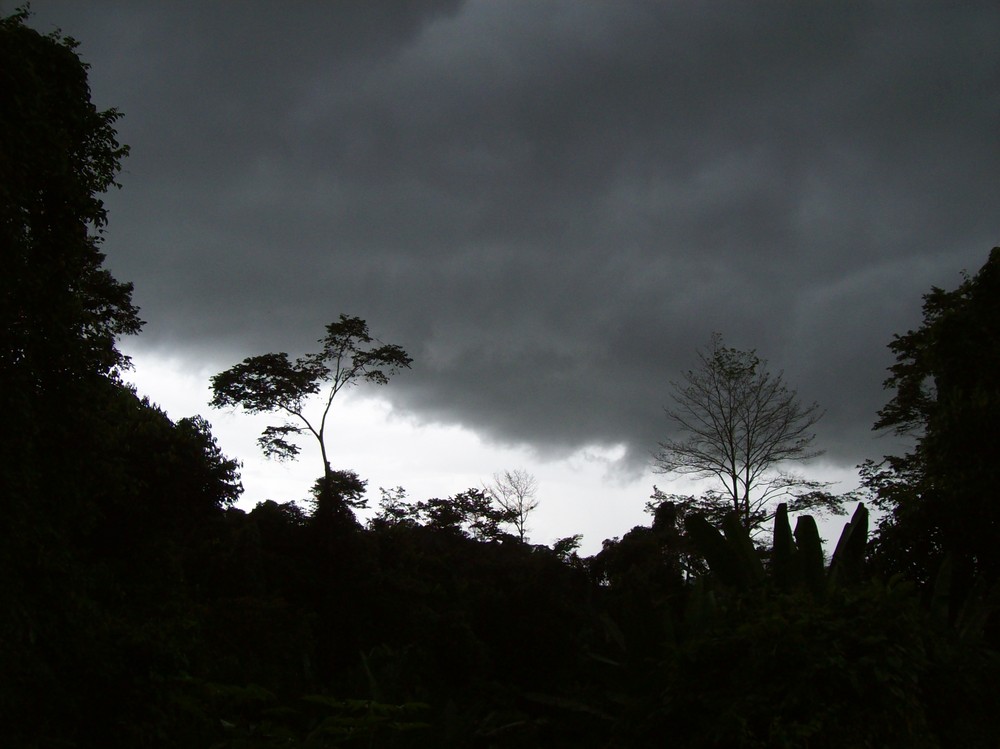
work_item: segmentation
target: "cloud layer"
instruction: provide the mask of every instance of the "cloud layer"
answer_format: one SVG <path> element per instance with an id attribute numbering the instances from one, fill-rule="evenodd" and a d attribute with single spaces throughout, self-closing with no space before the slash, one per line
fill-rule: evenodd
<path id="1" fill-rule="evenodd" d="M 486 436 L 560 454 L 586 444 L 626 444 L 633 465 L 641 465 L 669 427 L 661 410 L 675 381 L 716 330 L 733 346 L 758 349 L 803 395 L 826 408 L 817 443 L 844 466 L 880 452 L 869 431 L 880 404 L 890 337 L 919 323 L 920 297 L 933 285 L 954 288 L 963 269 L 975 272 L 1000 237 L 1000 7 L 993 2 L 952 4 L 456 2 L 391 3 L 80 3 L 34 0 L 35 28 L 59 27 L 80 40 L 98 105 L 122 109 L 121 139 L 133 146 L 120 193 L 110 196 L 109 264 L 120 278 L 133 281 L 147 326 L 143 342 L 224 367 L 249 354 L 273 350 L 302 352 L 340 312 L 366 317 L 376 335 L 407 348 L 416 364 L 384 392 L 396 405 L 426 420 L 463 424 Z"/>

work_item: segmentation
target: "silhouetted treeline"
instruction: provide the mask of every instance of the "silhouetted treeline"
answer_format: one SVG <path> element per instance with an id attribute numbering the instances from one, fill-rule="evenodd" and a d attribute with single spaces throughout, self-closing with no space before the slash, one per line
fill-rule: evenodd
<path id="1" fill-rule="evenodd" d="M 996 624 L 997 472 L 999 248 L 982 270 L 953 293 L 936 290 L 927 298 L 924 326 L 892 343 L 899 360 L 887 385 L 894 392 L 879 424 L 916 429 L 914 452 L 867 468 L 872 500 L 886 513 L 870 544 L 867 511 L 860 507 L 826 562 L 813 519 L 776 514 L 770 548 L 757 549 L 735 518 L 719 528 L 662 503 L 652 519 L 586 559 L 577 555 L 573 537 L 545 548 L 504 533 L 489 497 L 477 489 L 411 504 L 391 495 L 367 526 L 353 515 L 365 482 L 349 470 L 331 471 L 317 482 L 313 504 L 267 501 L 247 513 L 233 506 L 241 491 L 237 463 L 220 452 L 204 419 L 173 420 L 121 383 L 117 337 L 140 328 L 130 289 L 103 269 L 97 233 L 106 218 L 98 196 L 112 184 L 125 151 L 115 140 L 115 112 L 97 112 L 90 102 L 85 69 L 66 40 L 33 32 L 21 12 L 0 22 L 0 225 L 4 266 L 0 292 L 0 744 L 12 747 L 574 747 L 995 747 L 1000 741 L 994 713 L 1000 687 Z"/>

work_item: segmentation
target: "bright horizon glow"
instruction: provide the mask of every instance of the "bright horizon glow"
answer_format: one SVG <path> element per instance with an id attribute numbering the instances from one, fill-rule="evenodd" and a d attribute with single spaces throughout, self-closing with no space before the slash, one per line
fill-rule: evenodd
<path id="1" fill-rule="evenodd" d="M 632 481 L 622 478 L 618 461 L 626 454 L 624 445 L 590 445 L 559 459 L 541 459 L 530 448 L 499 445 L 482 439 L 473 430 L 457 425 L 419 423 L 408 414 L 398 412 L 386 401 L 359 388 L 339 393 L 328 416 L 327 448 L 333 468 L 352 470 L 368 482 L 367 498 L 372 509 L 358 513 L 363 521 L 373 514 L 380 498 L 379 488 L 403 487 L 412 501 L 451 496 L 472 487 L 480 487 L 499 470 L 522 468 L 538 478 L 540 506 L 529 516 L 529 541 L 548 545 L 559 538 L 583 533 L 582 553 L 589 555 L 598 552 L 604 539 L 625 534 L 634 526 L 650 522 L 643 508 L 652 491 L 653 475 L 650 470 Z M 173 421 L 197 414 L 207 418 L 225 456 L 241 460 L 244 492 L 236 506 L 248 511 L 264 500 L 303 502 L 322 469 L 318 444 L 310 434 L 298 441 L 302 449 L 297 461 L 281 462 L 264 458 L 255 440 L 266 425 L 280 422 L 276 414 L 250 415 L 238 410 L 209 408 L 211 369 L 195 367 L 181 357 L 124 347 L 135 367 L 122 378 L 166 412 Z"/>
<path id="2" fill-rule="evenodd" d="M 589 445 L 560 458 L 543 458 L 530 448 L 502 445 L 484 440 L 471 429 L 457 425 L 420 423 L 408 414 L 397 412 L 387 401 L 361 389 L 343 391 L 334 402 L 328 418 L 327 447 L 333 468 L 353 470 L 368 483 L 367 497 L 371 509 L 357 513 L 363 522 L 376 512 L 382 488 L 403 487 L 411 501 L 450 496 L 489 481 L 494 473 L 507 469 L 525 469 L 537 478 L 539 506 L 528 519 L 529 542 L 549 545 L 560 538 L 583 533 L 580 553 L 587 556 L 599 552 L 605 539 L 622 536 L 637 525 L 648 525 L 652 520 L 643 510 L 655 484 L 668 492 L 697 493 L 700 482 L 654 473 L 650 467 L 637 477 L 626 476 L 619 461 L 625 456 L 625 445 Z M 209 408 L 211 376 L 216 373 L 207 367 L 194 367 L 180 356 L 123 347 L 135 366 L 123 378 L 175 420 L 199 414 L 208 420 L 225 456 L 240 460 L 244 492 L 236 506 L 248 512 L 265 499 L 303 504 L 322 469 L 318 445 L 310 434 L 299 440 L 302 450 L 297 460 L 286 462 L 265 459 L 255 441 L 265 426 L 281 421 L 276 414 L 250 415 L 238 410 Z M 848 490 L 857 486 L 857 473 L 819 462 L 803 467 L 812 479 L 839 482 L 835 489 Z M 829 553 L 847 518 L 821 516 L 817 520 Z"/>

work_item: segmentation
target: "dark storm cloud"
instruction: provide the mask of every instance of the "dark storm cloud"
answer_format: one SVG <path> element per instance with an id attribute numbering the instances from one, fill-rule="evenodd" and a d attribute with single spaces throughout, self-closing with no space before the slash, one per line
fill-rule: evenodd
<path id="1" fill-rule="evenodd" d="M 868 430 L 881 403 L 887 341 L 919 322 L 920 296 L 933 284 L 952 288 L 1000 242 L 1000 8 L 993 3 L 476 3 L 204 4 L 38 2 L 35 27 L 58 25 L 81 41 L 98 104 L 123 109 L 122 139 L 133 146 L 121 193 L 109 197 L 112 223 L 106 248 L 116 274 L 135 282 L 150 345 L 168 345 L 225 366 L 243 355 L 274 349 L 304 350 L 341 311 L 365 316 L 377 334 L 407 347 L 415 367 L 385 392 L 420 418 L 461 422 L 491 436 L 556 450 L 597 442 L 624 442 L 641 462 L 667 428 L 661 409 L 675 380 L 715 330 L 737 347 L 756 348 L 808 398 L 827 408 L 819 440 L 833 458 L 850 464 L 879 451 Z"/>

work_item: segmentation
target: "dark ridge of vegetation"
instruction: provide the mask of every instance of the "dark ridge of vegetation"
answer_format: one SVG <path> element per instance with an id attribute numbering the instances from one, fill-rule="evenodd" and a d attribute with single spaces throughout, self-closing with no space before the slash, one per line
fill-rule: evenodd
<path id="1" fill-rule="evenodd" d="M 769 547 L 754 546 L 746 516 L 724 514 L 718 526 L 670 501 L 655 502 L 653 520 L 581 559 L 573 536 L 549 547 L 530 545 L 495 494 L 479 488 L 411 504 L 388 492 L 377 516 L 363 527 L 352 514 L 365 484 L 353 471 L 324 468 L 309 512 L 292 503 L 263 502 L 248 513 L 233 507 L 241 489 L 238 464 L 221 453 L 204 419 L 173 420 L 121 383 L 117 338 L 141 327 L 130 289 L 103 269 L 99 232 L 107 219 L 99 195 L 113 184 L 126 149 L 115 138 L 116 111 L 98 112 L 90 102 L 85 69 L 67 39 L 33 32 L 20 11 L 0 21 L 0 240 L 6 272 L 0 278 L 0 675 L 0 730 L 3 746 L 33 748 L 496 747 L 996 747 L 1000 742 L 994 707 L 1000 692 L 997 620 L 997 440 L 1000 249 L 953 293 L 934 289 L 925 300 L 925 324 L 890 344 L 897 357 L 878 427 L 917 430 L 915 450 L 866 469 L 871 500 L 886 512 L 871 541 L 864 505 L 847 524 L 828 564 L 812 517 L 800 515 L 793 530 L 786 505 L 774 509 Z M 309 377 L 324 374 L 311 359 Z"/>

